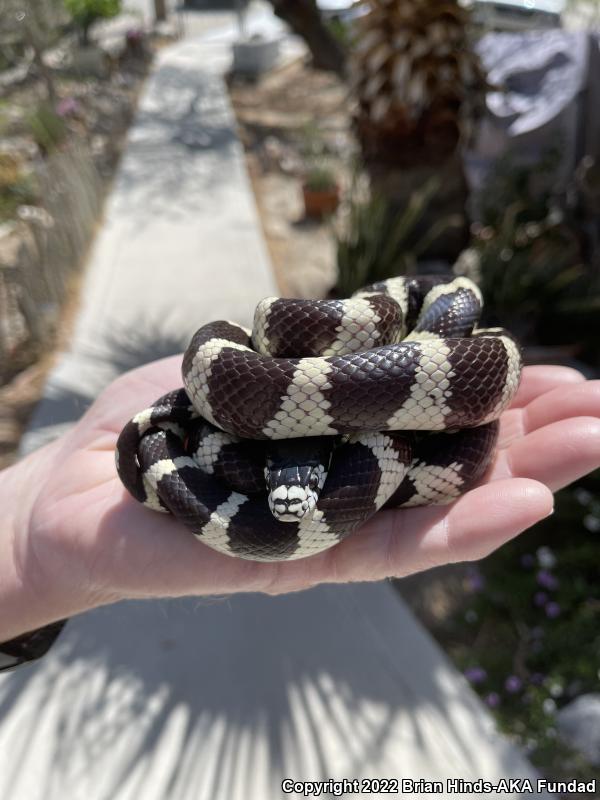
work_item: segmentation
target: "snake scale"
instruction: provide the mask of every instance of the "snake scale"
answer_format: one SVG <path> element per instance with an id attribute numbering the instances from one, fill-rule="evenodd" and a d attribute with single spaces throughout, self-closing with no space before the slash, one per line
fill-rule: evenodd
<path id="1" fill-rule="evenodd" d="M 151 510 L 174 514 L 203 543 L 227 554 L 260 561 L 290 560 L 315 554 L 339 542 L 382 508 L 449 503 L 482 480 L 497 444 L 498 418 L 517 392 L 521 371 L 520 349 L 504 329 L 477 329 L 483 303 L 478 287 L 466 278 L 422 276 L 393 278 L 364 288 L 347 300 L 316 301 L 269 298 L 258 304 L 252 331 L 229 321 L 212 322 L 197 330 L 182 360 L 183 387 L 166 395 L 128 421 L 117 440 L 117 472 L 128 491 Z"/>

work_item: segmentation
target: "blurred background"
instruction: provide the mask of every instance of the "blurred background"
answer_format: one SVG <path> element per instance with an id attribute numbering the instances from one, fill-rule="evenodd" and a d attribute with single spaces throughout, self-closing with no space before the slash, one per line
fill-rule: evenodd
<path id="1" fill-rule="evenodd" d="M 594 0 L 479 0 L 469 3 L 429 0 L 274 0 L 267 2 L 188 0 L 179 6 L 169 0 L 0 0 L 0 464 L 5 467 L 18 457 L 25 431 L 41 427 L 39 403 L 59 354 L 70 349 L 86 315 L 86 276 L 111 228 L 134 210 L 141 225 L 178 214 L 188 227 L 201 212 L 224 220 L 213 246 L 235 261 L 238 221 L 227 222 L 237 199 L 218 202 L 223 183 L 236 180 L 255 205 L 241 226 L 256 236 L 277 293 L 304 298 L 345 297 L 364 284 L 401 274 L 454 271 L 477 280 L 485 298 L 485 324 L 506 326 L 521 339 L 527 363 L 565 363 L 597 378 L 600 365 L 600 4 Z M 478 565 L 447 567 L 397 582 L 395 588 L 495 717 L 496 724 L 546 777 L 600 781 L 600 475 L 594 474 L 558 494 L 555 514 Z M 117 371 L 180 349 L 197 319 L 181 332 L 116 333 L 111 345 L 111 364 Z M 187 97 L 183 74 L 165 73 L 162 58 L 188 41 L 204 43 L 198 66 L 224 76 L 223 93 Z M 233 177 L 220 172 L 206 191 L 212 210 L 187 190 L 186 157 L 222 159 L 241 142 L 244 155 Z M 172 124 L 171 109 L 179 108 L 167 141 L 178 146 L 176 163 L 167 150 L 144 152 L 148 140 L 137 135 Z M 254 301 L 252 271 L 241 275 L 241 291 Z M 155 82 L 151 102 L 139 106 L 151 76 Z M 222 119 L 221 101 L 236 114 L 232 125 Z M 165 248 L 176 247 L 177 235 L 166 226 Z M 143 268 L 150 286 L 156 266 L 150 259 Z M 133 174 L 129 150 L 146 168 Z M 82 411 L 89 399 L 83 391 L 73 407 Z M 122 195 L 134 183 L 143 193 Z"/>

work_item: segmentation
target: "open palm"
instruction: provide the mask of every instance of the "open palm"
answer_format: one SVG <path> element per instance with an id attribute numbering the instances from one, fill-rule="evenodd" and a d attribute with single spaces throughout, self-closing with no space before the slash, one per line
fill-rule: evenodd
<path id="1" fill-rule="evenodd" d="M 114 453 L 117 437 L 126 420 L 164 393 L 180 385 L 180 358 L 170 358 L 147 365 L 121 377 L 108 388 L 69 434 L 38 453 L 29 466 L 32 487 L 16 545 L 24 568 L 36 571 L 37 584 L 47 597 L 59 592 L 69 592 L 68 607 L 78 610 L 123 598 L 262 591 L 277 593 L 301 589 L 318 583 L 381 579 L 390 576 L 401 576 L 447 562 L 479 559 L 547 515 L 553 508 L 552 493 L 600 465 L 600 381 L 588 382 L 576 371 L 559 367 L 526 367 L 514 404 L 502 417 L 498 454 L 484 483 L 448 506 L 379 512 L 357 533 L 330 550 L 303 560 L 277 563 L 256 563 L 225 556 L 198 542 L 175 518 L 145 509 L 128 495 L 115 473 Z"/>

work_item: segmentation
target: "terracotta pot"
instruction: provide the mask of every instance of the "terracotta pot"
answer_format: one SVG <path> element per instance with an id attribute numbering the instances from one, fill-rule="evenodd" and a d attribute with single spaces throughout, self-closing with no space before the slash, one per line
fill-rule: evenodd
<path id="1" fill-rule="evenodd" d="M 339 206 L 340 198 L 340 191 L 338 185 L 328 189 L 316 190 L 311 189 L 305 184 L 303 188 L 305 215 L 310 218 L 321 219 L 326 216 L 333 214 Z"/>

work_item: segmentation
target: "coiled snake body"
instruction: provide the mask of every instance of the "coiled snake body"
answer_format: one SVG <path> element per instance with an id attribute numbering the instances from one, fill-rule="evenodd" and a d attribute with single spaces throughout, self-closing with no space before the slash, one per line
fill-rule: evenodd
<path id="1" fill-rule="evenodd" d="M 481 312 L 481 293 L 469 279 L 423 276 L 416 278 L 396 278 L 364 288 L 349 300 L 311 301 L 269 298 L 258 305 L 252 332 L 234 323 L 221 321 L 203 326 L 194 336 L 183 358 L 183 388 L 165 395 L 126 424 L 117 443 L 117 468 L 124 485 L 137 500 L 154 510 L 174 514 L 203 542 L 222 552 L 254 560 L 282 560 L 305 557 L 335 545 L 383 507 L 449 503 L 477 483 L 489 465 L 497 437 L 497 419 L 513 398 L 520 380 L 521 362 L 518 346 L 505 330 L 476 328 Z"/>

